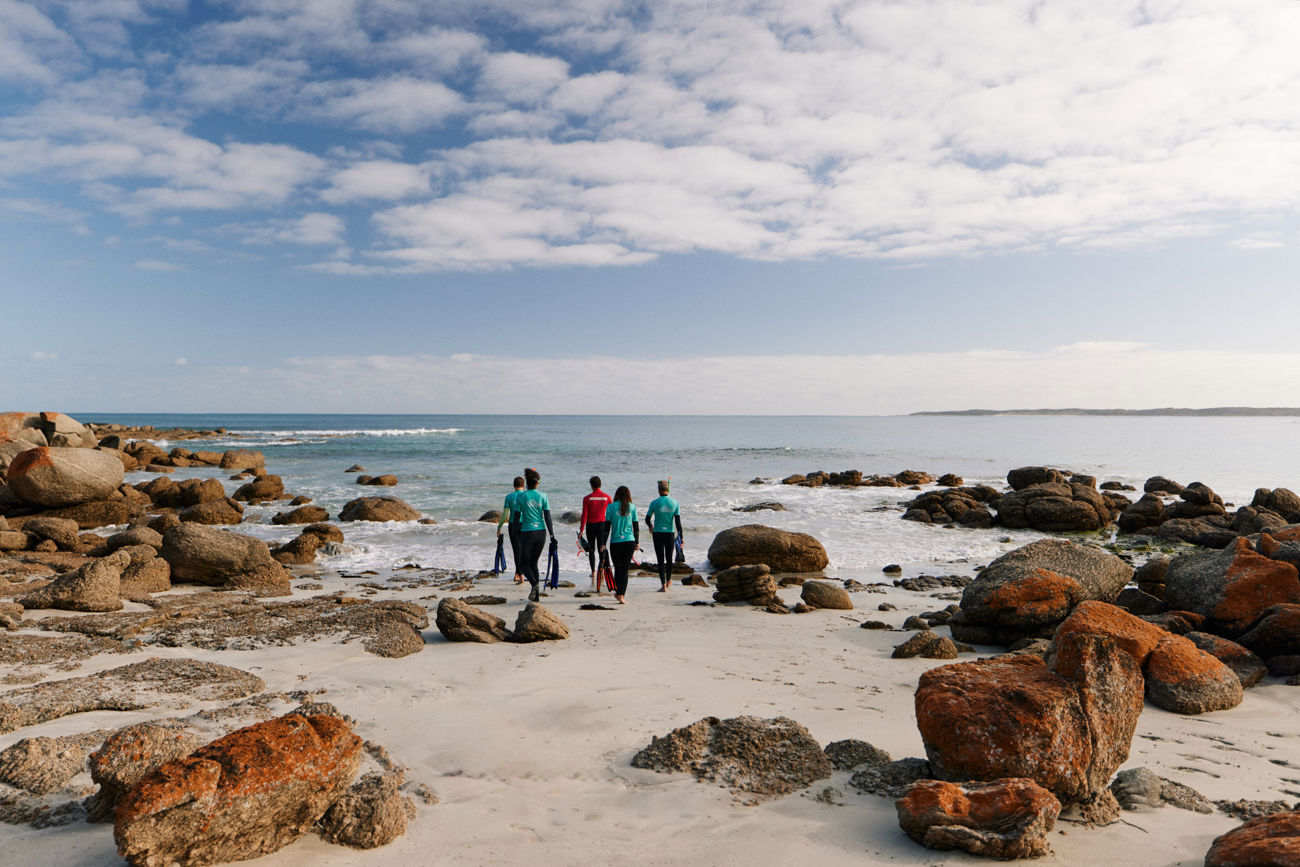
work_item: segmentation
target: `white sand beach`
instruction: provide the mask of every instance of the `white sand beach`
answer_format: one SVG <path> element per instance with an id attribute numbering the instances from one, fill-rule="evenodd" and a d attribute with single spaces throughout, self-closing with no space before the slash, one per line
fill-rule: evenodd
<path id="1" fill-rule="evenodd" d="M 747 807 L 727 790 L 691 777 L 633 769 L 629 759 L 654 737 L 707 716 L 791 717 L 823 744 L 848 737 L 866 740 L 899 758 L 924 755 L 912 708 L 917 676 L 937 661 L 889 658 L 907 633 L 859 629 L 868 617 L 899 626 L 908 615 L 943 607 L 945 601 L 896 588 L 853 594 L 856 609 L 776 616 L 746 605 L 692 606 L 688 602 L 710 599 L 711 589 L 674 585 L 669 594 L 652 593 L 653 578 L 634 578 L 626 607 L 557 589 L 542 601 L 571 628 L 570 640 L 521 645 L 448 643 L 431 624 L 423 651 L 400 659 L 383 659 L 330 635 L 317 642 L 242 652 L 146 647 L 143 654 L 89 659 L 75 674 L 85 674 L 148 656 L 185 656 L 240 667 L 265 679 L 268 690 L 312 690 L 354 719 L 357 734 L 386 747 L 411 780 L 426 784 L 441 801 L 419 809 L 406 835 L 384 848 L 364 852 L 329 845 L 312 835 L 255 862 L 268 865 L 461 864 L 949 864 L 977 862 L 972 856 L 922 849 L 899 829 L 892 800 L 853 791 L 844 771 L 801 792 Z M 1294 746 L 1300 731 L 1300 689 L 1267 683 L 1249 691 L 1235 710 L 1186 718 L 1146 705 L 1125 767 L 1145 766 L 1215 799 L 1295 799 L 1300 769 Z M 1241 823 L 1221 813 L 1203 815 L 1168 807 L 1124 814 L 1120 822 L 1099 829 L 1058 821 L 1045 864 L 1199 865 L 1213 838 Z M 108 865 L 118 863 L 110 826 L 78 822 L 55 828 L 0 826 L 5 864 Z M 172 713 L 161 711 L 81 713 L 0 736 L 0 749 L 35 734 L 53 736 L 119 726 Z M 512 602 L 488 609 L 512 621 L 525 593 L 503 578 L 478 582 L 476 591 L 504 594 Z M 427 589 L 384 591 L 373 598 L 417 598 L 434 607 Z M 298 598 L 355 585 L 355 581 L 332 576 L 322 591 L 294 591 Z M 614 610 L 579 610 L 583 602 L 608 603 Z M 898 610 L 878 612 L 880 602 L 893 602 Z M 798 595 L 794 586 L 782 592 L 789 603 Z"/>

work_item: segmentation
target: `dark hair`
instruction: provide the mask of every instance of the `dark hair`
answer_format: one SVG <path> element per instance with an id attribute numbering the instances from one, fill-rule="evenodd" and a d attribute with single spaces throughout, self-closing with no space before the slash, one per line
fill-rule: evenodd
<path id="1" fill-rule="evenodd" d="M 670 482 L 667 480 L 659 480 L 657 484 L 659 493 L 665 495 L 669 493 L 670 487 Z"/>
<path id="2" fill-rule="evenodd" d="M 540 474 L 535 468 L 527 468 L 525 471 L 524 476 L 527 486 L 530 490 L 536 488 L 540 480 Z"/>
<path id="3" fill-rule="evenodd" d="M 593 491 L 598 490 L 602 483 L 600 477 L 593 475 L 590 479 L 590 484 Z"/>
<path id="4" fill-rule="evenodd" d="M 619 486 L 614 496 L 614 501 L 620 503 L 620 515 L 627 516 L 632 502 L 630 491 L 627 486 Z"/>
<path id="5" fill-rule="evenodd" d="M 517 489 L 523 488 L 525 484 L 525 479 L 521 476 L 516 476 L 513 481 L 513 486 Z"/>

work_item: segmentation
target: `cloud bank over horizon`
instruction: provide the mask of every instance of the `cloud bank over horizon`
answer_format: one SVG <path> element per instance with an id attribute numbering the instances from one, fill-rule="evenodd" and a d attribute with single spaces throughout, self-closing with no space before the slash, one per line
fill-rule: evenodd
<path id="1" fill-rule="evenodd" d="M 509 268 L 640 265 L 668 255 L 707 253 L 758 261 L 856 259 L 914 262 L 944 257 L 1151 247 L 1185 238 L 1213 238 L 1238 250 L 1265 252 L 1296 243 L 1288 222 L 1300 203 L 1300 121 L 1292 97 L 1300 80 L 1300 4 L 1282 0 L 1226 5 L 1199 0 L 1037 2 L 670 0 L 649 5 L 618 0 L 399 4 L 384 0 L 231 0 L 203 5 L 173 0 L 0 0 L 0 211 L 101 239 L 149 231 L 137 268 L 181 269 L 168 245 L 189 244 L 195 261 L 218 261 L 233 251 L 327 274 L 368 276 Z"/>
<path id="2" fill-rule="evenodd" d="M 800 354 L 629 358 L 577 356 L 546 359 L 497 355 L 347 355 L 292 357 L 275 366 L 229 365 L 187 366 L 184 380 L 143 368 L 126 378 L 107 371 L 77 386 L 95 385 L 102 405 L 88 405 L 75 392 L 61 393 L 57 384 L 41 400 L 61 407 L 100 412 L 149 412 L 647 414 L 897 415 L 933 410 L 1063 408 L 1126 408 L 1295 405 L 1279 395 L 1277 382 L 1300 379 L 1300 352 L 1169 350 L 1133 342 L 1083 342 L 1036 352 L 1003 350 L 826 356 Z M 621 388 L 592 401 L 592 369 Z M 0 405 L 26 407 L 18 385 L 0 385 Z"/>

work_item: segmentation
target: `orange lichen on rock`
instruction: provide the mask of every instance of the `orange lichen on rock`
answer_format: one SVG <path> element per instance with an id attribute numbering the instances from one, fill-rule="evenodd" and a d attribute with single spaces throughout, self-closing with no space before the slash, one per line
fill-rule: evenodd
<path id="1" fill-rule="evenodd" d="M 1053 827 L 1061 806 L 1056 798 L 1031 780 L 1018 778 L 999 780 L 984 784 L 972 783 L 963 785 L 933 780 L 918 780 L 896 804 L 900 826 L 911 838 L 928 847 L 941 850 L 958 849 L 975 854 L 1006 859 L 1042 856 L 1050 850 L 1045 833 Z"/>
<path id="2" fill-rule="evenodd" d="M 1046 569 L 1036 568 L 1023 578 L 1006 584 L 992 591 L 985 600 L 985 607 L 992 609 L 1010 609 L 1016 611 L 1018 619 L 1028 622 L 1050 622 L 1057 619 L 1073 605 L 1082 594 L 1082 587 L 1076 579 Z"/>
<path id="3" fill-rule="evenodd" d="M 1247 629 L 1263 610 L 1275 604 L 1300 603 L 1300 574 L 1292 563 L 1273 560 L 1251 549 L 1248 540 L 1241 538 L 1235 544 L 1233 559 L 1226 571 L 1222 597 L 1211 612 L 1211 616 L 1229 629 L 1239 632 Z"/>
<path id="4" fill-rule="evenodd" d="M 11 479 L 20 477 L 34 469 L 53 466 L 53 461 L 49 447 L 38 446 L 21 452 L 12 459 L 7 473 Z"/>
<path id="5" fill-rule="evenodd" d="M 1090 600 L 1079 604 L 1070 615 L 1058 628 L 1056 634 L 1057 639 L 1072 633 L 1105 635 L 1111 637 L 1120 649 L 1132 656 L 1140 665 L 1144 664 L 1148 656 L 1168 633 L 1157 626 L 1147 622 L 1114 605 Z"/>
<path id="6" fill-rule="evenodd" d="M 1153 704 L 1176 713 L 1193 714 L 1229 709 L 1237 706 L 1243 700 L 1243 689 L 1239 677 L 1219 659 L 1198 647 L 1189 639 L 1182 636 L 1167 635 L 1150 655 L 1145 668 L 1147 694 Z"/>
<path id="7" fill-rule="evenodd" d="M 990 780 L 1011 777 L 1029 778 L 1066 800 L 1078 800 L 1088 795 L 1087 772 L 1094 753 L 1092 738 L 1074 684 L 1049 669 L 1042 659 L 1034 656 L 1016 656 L 940 666 L 921 675 L 915 698 L 917 724 L 933 768 L 939 776 L 952 779 Z"/>
<path id="8" fill-rule="evenodd" d="M 1253 819 L 1215 839 L 1205 859 L 1205 867 L 1246 867 L 1250 865 L 1300 865 L 1300 812 L 1292 811 L 1263 816 Z"/>
<path id="9" fill-rule="evenodd" d="M 117 811 L 114 833 L 119 853 L 133 863 L 164 863 L 207 864 L 247 859 L 272 852 L 307 832 L 350 784 L 360 762 L 361 740 L 337 717 L 291 714 L 233 732 L 181 759 L 171 760 L 143 778 L 123 799 Z"/>

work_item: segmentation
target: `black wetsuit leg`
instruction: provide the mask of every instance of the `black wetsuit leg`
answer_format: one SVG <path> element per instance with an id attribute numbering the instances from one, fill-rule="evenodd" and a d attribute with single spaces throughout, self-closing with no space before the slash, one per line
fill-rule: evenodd
<path id="1" fill-rule="evenodd" d="M 598 559 L 598 549 L 606 547 L 610 531 L 610 524 L 607 520 L 602 522 L 588 523 L 586 527 L 585 537 L 588 545 L 588 555 L 592 572 L 596 570 Z"/>
<path id="2" fill-rule="evenodd" d="M 609 545 L 614 567 L 616 590 L 616 594 L 620 596 L 626 595 L 629 579 L 629 569 L 636 547 L 636 541 L 616 542 Z"/>
<path id="3" fill-rule="evenodd" d="M 653 532 L 652 534 L 661 584 L 665 584 L 671 579 L 675 549 L 675 534 L 671 532 Z"/>
<path id="4" fill-rule="evenodd" d="M 521 532 L 520 525 L 514 521 L 508 524 L 508 532 L 516 574 L 523 574 L 521 559 L 520 536 Z"/>
<path id="5" fill-rule="evenodd" d="M 539 561 L 546 545 L 547 534 L 545 530 L 533 530 L 521 532 L 520 550 L 523 573 L 533 587 L 537 588 L 540 582 L 539 567 Z"/>

